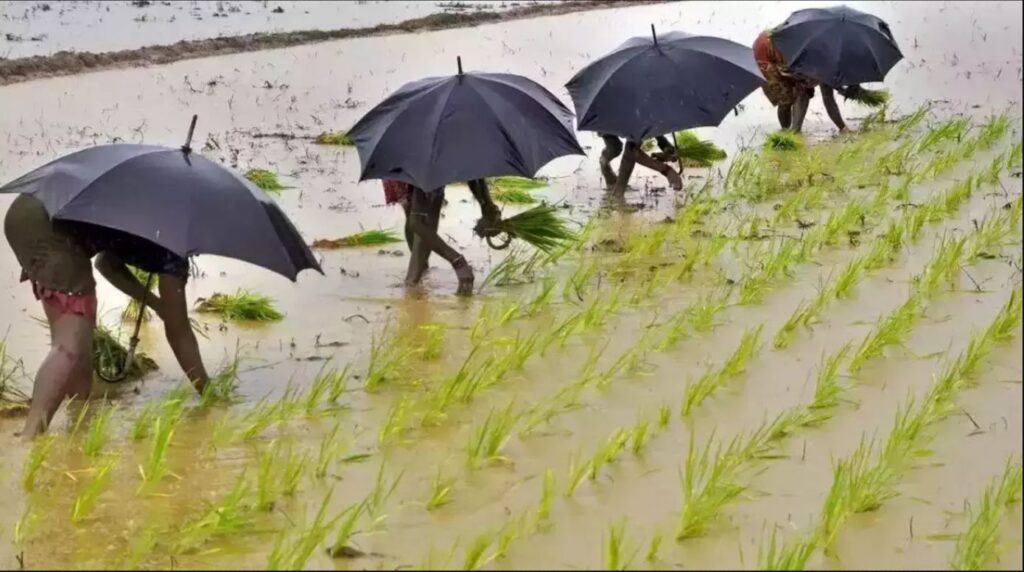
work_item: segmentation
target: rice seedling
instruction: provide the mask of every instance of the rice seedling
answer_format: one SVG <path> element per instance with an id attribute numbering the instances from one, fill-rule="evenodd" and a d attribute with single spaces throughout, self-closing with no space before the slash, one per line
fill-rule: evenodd
<path id="1" fill-rule="evenodd" d="M 563 494 L 566 498 L 572 497 L 579 486 L 591 471 L 591 460 L 583 460 L 579 452 L 575 452 L 571 455 L 568 473 L 568 481 Z"/>
<path id="2" fill-rule="evenodd" d="M 236 535 L 255 528 L 255 514 L 247 501 L 250 492 L 244 471 L 239 477 L 231 490 L 218 503 L 209 505 L 202 515 L 185 525 L 178 534 L 173 546 L 173 552 L 192 553 L 210 540 Z"/>
<path id="3" fill-rule="evenodd" d="M 1007 154 L 1005 168 L 1012 171 L 1014 169 L 1020 168 L 1023 160 L 1024 160 L 1024 142 L 1017 140 Z"/>
<path id="4" fill-rule="evenodd" d="M 153 550 L 157 545 L 159 532 L 155 526 L 148 526 L 135 535 L 125 555 L 114 564 L 114 568 L 118 570 L 138 570 L 145 558 L 151 554 Z"/>
<path id="5" fill-rule="evenodd" d="M 829 356 L 823 357 L 816 376 L 814 397 L 808 407 L 811 416 L 805 421 L 804 426 L 817 426 L 832 416 L 831 410 L 838 406 L 846 392 L 846 388 L 839 382 L 839 369 L 844 361 L 851 347 L 848 343 Z"/>
<path id="6" fill-rule="evenodd" d="M 103 371 L 120 371 L 124 364 L 128 354 L 128 349 L 123 345 L 112 331 L 102 324 L 98 324 L 94 330 L 93 347 L 93 362 L 95 367 Z M 125 374 L 125 380 L 131 380 L 140 379 L 150 372 L 158 369 L 156 362 L 143 352 L 137 351 Z"/>
<path id="7" fill-rule="evenodd" d="M 593 455 L 589 464 L 589 469 L 588 478 L 592 481 L 596 480 L 601 468 L 608 464 L 612 463 L 624 449 L 629 441 L 630 437 L 630 431 L 623 429 L 618 429 L 597 447 Z"/>
<path id="8" fill-rule="evenodd" d="M 661 531 L 655 531 L 648 546 L 645 556 L 645 561 L 653 565 L 657 563 L 660 559 L 659 556 L 664 537 Z"/>
<path id="9" fill-rule="evenodd" d="M 534 204 L 539 201 L 526 190 L 518 188 L 509 188 L 497 187 L 492 190 L 492 196 L 495 201 L 504 203 L 515 204 Z"/>
<path id="10" fill-rule="evenodd" d="M 528 336 L 524 338 L 521 331 L 517 331 L 516 335 L 511 344 L 506 355 L 507 367 L 511 369 L 521 370 L 524 366 L 526 362 L 536 351 L 543 335 L 540 331 L 536 331 Z"/>
<path id="11" fill-rule="evenodd" d="M 646 448 L 652 435 L 650 422 L 646 420 L 641 420 L 633 427 L 629 435 L 630 448 L 634 455 L 641 455 Z"/>
<path id="12" fill-rule="evenodd" d="M 436 476 L 432 482 L 431 494 L 426 504 L 426 510 L 431 511 L 436 509 L 450 502 L 450 494 L 455 481 L 454 479 L 444 477 L 439 466 Z"/>
<path id="13" fill-rule="evenodd" d="M 51 452 L 56 439 L 55 435 L 51 434 L 44 434 L 35 438 L 26 460 L 23 471 L 22 480 L 22 485 L 25 491 L 30 491 L 34 490 L 37 475 Z"/>
<path id="14" fill-rule="evenodd" d="M 241 362 L 237 354 L 209 380 L 204 388 L 200 398 L 200 407 L 206 408 L 218 403 L 229 403 L 234 399 L 237 392 L 239 366 Z"/>
<path id="15" fill-rule="evenodd" d="M 331 431 L 322 438 L 318 451 L 316 463 L 313 475 L 316 479 L 321 480 L 326 477 L 330 466 L 344 450 L 337 437 L 340 429 L 340 421 L 333 426 Z"/>
<path id="16" fill-rule="evenodd" d="M 148 402 L 143 406 L 132 425 L 129 434 L 131 441 L 140 441 L 144 439 L 149 435 L 160 406 L 158 402 Z"/>
<path id="17" fill-rule="evenodd" d="M 280 192 L 287 188 L 280 183 L 275 172 L 264 169 L 253 168 L 249 170 L 244 174 L 245 178 L 253 183 L 262 190 L 271 194 L 280 194 Z"/>
<path id="18" fill-rule="evenodd" d="M 289 540 L 289 529 L 283 530 L 268 557 L 267 570 L 302 570 L 317 548 L 324 540 L 334 522 L 326 520 L 326 511 L 334 489 L 330 489 L 320 504 L 318 512 L 311 525 L 298 531 L 294 540 Z"/>
<path id="19" fill-rule="evenodd" d="M 694 436 L 692 432 L 685 467 L 681 480 L 683 492 L 683 505 L 680 515 L 675 538 L 681 540 L 704 534 L 708 526 L 724 506 L 740 495 L 746 488 L 732 482 L 737 460 L 735 453 L 739 441 L 733 440 L 724 452 L 720 446 L 715 444 L 713 434 L 699 452 L 694 442 Z"/>
<path id="20" fill-rule="evenodd" d="M 936 245 L 936 252 L 921 273 L 914 278 L 918 293 L 925 298 L 931 298 L 937 293 L 943 282 L 952 282 L 960 271 L 962 262 L 970 235 L 965 235 L 958 239 L 950 239 L 944 236 Z"/>
<path id="21" fill-rule="evenodd" d="M 966 118 L 955 118 L 947 121 L 941 124 L 937 127 L 931 128 L 919 139 L 917 147 L 916 154 L 921 154 L 932 149 L 944 141 L 960 141 L 969 129 L 970 125 Z"/>
<path id="22" fill-rule="evenodd" d="M 558 209 L 552 205 L 542 204 L 508 218 L 503 219 L 497 223 L 497 229 L 514 238 L 520 239 L 545 252 L 550 252 L 565 243 L 574 240 L 575 236 L 561 216 L 557 214 Z"/>
<path id="23" fill-rule="evenodd" d="M 861 256 L 853 259 L 848 263 L 837 277 L 830 292 L 838 299 L 842 299 L 849 298 L 853 289 L 862 279 L 866 264 L 865 258 Z"/>
<path id="24" fill-rule="evenodd" d="M 913 292 L 904 303 L 889 314 L 880 318 L 873 329 L 864 338 L 849 362 L 848 367 L 851 372 L 857 372 L 868 360 L 881 356 L 884 349 L 891 346 L 902 346 L 924 312 L 924 301 L 919 293 Z"/>
<path id="25" fill-rule="evenodd" d="M 890 101 L 890 93 L 886 90 L 875 90 L 864 88 L 860 88 L 848 91 L 844 96 L 846 100 L 852 100 L 867 106 L 875 108 L 884 106 Z"/>
<path id="26" fill-rule="evenodd" d="M 356 527 L 362 514 L 368 509 L 365 501 L 348 506 L 338 517 L 339 527 L 335 535 L 334 540 L 328 550 L 328 554 L 334 558 L 339 558 L 360 553 L 350 547 L 351 540 L 356 532 Z"/>
<path id="27" fill-rule="evenodd" d="M 1022 485 L 1022 468 L 1020 462 L 1010 458 L 1007 462 L 1002 475 L 985 488 L 979 503 L 974 508 L 965 502 L 969 522 L 967 528 L 958 538 L 954 554 L 950 561 L 951 567 L 955 570 L 982 570 L 989 563 L 994 561 L 998 556 L 999 529 L 1010 505 L 1020 502 Z"/>
<path id="28" fill-rule="evenodd" d="M 115 457 L 110 458 L 97 469 L 96 474 L 85 486 L 84 490 L 79 493 L 76 498 L 73 507 L 71 517 L 72 522 L 77 524 L 88 517 L 94 509 L 99 496 L 107 486 L 111 472 L 116 465 L 119 459 Z"/>
<path id="29" fill-rule="evenodd" d="M 715 162 L 726 158 L 726 152 L 710 141 L 700 139 L 692 131 L 679 131 L 674 134 L 674 140 L 677 156 L 685 167 L 710 167 Z"/>
<path id="30" fill-rule="evenodd" d="M 772 151 L 790 151 L 802 148 L 804 145 L 802 137 L 798 134 L 787 130 L 781 130 L 768 134 L 764 143 L 764 149 Z"/>
<path id="31" fill-rule="evenodd" d="M 210 298 L 206 299 L 201 298 L 197 300 L 197 312 L 219 314 L 228 320 L 245 321 L 279 321 L 284 318 L 283 314 L 276 309 L 271 298 L 243 289 L 239 289 L 233 294 L 214 293 Z"/>
<path id="32" fill-rule="evenodd" d="M 976 227 L 972 237 L 967 246 L 965 257 L 967 262 L 974 262 L 983 254 L 991 256 L 1000 251 L 1003 247 L 1011 242 L 1010 237 L 1016 233 L 1015 222 L 1019 220 L 1018 207 L 1022 202 L 1019 196 L 1009 210 L 1003 211 L 997 214 L 989 214 L 980 223 L 976 223 Z"/>
<path id="33" fill-rule="evenodd" d="M 1010 119 L 1005 115 L 992 115 L 987 122 L 982 125 L 976 138 L 979 147 L 983 149 L 989 149 L 997 142 L 1003 138 L 1010 131 Z"/>
<path id="34" fill-rule="evenodd" d="M 549 526 L 555 486 L 555 479 L 554 472 L 549 468 L 546 469 L 543 477 L 541 494 L 536 514 L 537 522 L 539 526 Z"/>
<path id="35" fill-rule="evenodd" d="M 389 324 L 386 324 L 380 332 L 372 334 L 371 341 L 369 359 L 364 385 L 366 390 L 373 391 L 383 384 L 400 378 L 408 371 L 408 360 L 414 353 L 416 349 L 408 348 L 403 340 L 389 336 Z"/>
<path id="36" fill-rule="evenodd" d="M 402 242 L 403 240 L 394 230 L 388 229 L 375 229 L 362 231 L 342 237 L 334 239 L 315 239 L 311 246 L 315 249 L 328 250 L 352 247 L 373 246 Z"/>
<path id="37" fill-rule="evenodd" d="M 894 133 L 897 138 L 901 138 L 906 134 L 912 130 L 926 117 L 930 110 L 930 106 L 927 104 L 921 106 L 912 113 L 905 116 L 895 123 L 894 128 Z"/>
<path id="38" fill-rule="evenodd" d="M 799 260 L 801 247 L 796 240 L 784 240 L 777 246 L 769 245 L 767 253 L 760 251 L 753 253 L 753 259 L 758 261 L 744 275 L 740 280 L 739 295 L 739 303 L 743 305 L 758 303 L 762 300 L 769 286 L 781 275 L 787 274 L 792 266 Z M 808 244 L 805 239 L 804 244 Z"/>
<path id="39" fill-rule="evenodd" d="M 522 413 L 513 413 L 514 401 L 501 411 L 492 410 L 482 425 L 471 433 L 466 446 L 467 464 L 472 468 L 478 467 L 481 463 L 506 460 L 498 454 L 511 436 L 515 426 L 522 417 Z"/>
<path id="40" fill-rule="evenodd" d="M 400 437 L 406 429 L 408 416 L 411 412 L 411 400 L 406 396 L 404 396 L 390 408 L 388 413 L 378 432 L 378 444 L 383 446 Z"/>
<path id="41" fill-rule="evenodd" d="M 10 357 L 7 351 L 6 339 L 0 337 L 0 415 L 10 412 L 27 409 L 30 397 L 16 385 L 19 379 L 24 377 L 24 369 L 21 362 Z"/>
<path id="42" fill-rule="evenodd" d="M 889 264 L 897 258 L 902 249 L 907 231 L 906 225 L 898 221 L 890 221 L 885 231 L 875 239 L 870 250 L 863 258 L 863 266 L 865 270 L 876 270 Z"/>
<path id="43" fill-rule="evenodd" d="M 316 143 L 321 145 L 344 146 L 353 146 L 354 144 L 346 131 L 324 131 L 316 139 Z"/>
<path id="44" fill-rule="evenodd" d="M 432 361 L 437 359 L 441 356 L 445 339 L 445 326 L 442 324 L 424 324 L 417 327 L 422 336 L 422 344 L 419 350 L 420 357 L 424 360 L 428 361 Z"/>
<path id="45" fill-rule="evenodd" d="M 609 525 L 608 533 L 604 540 L 604 570 L 626 570 L 632 563 L 640 549 L 632 545 L 626 535 L 627 520 L 624 518 L 617 522 Z"/>
<path id="46" fill-rule="evenodd" d="M 772 342 L 775 349 L 783 349 L 789 346 L 796 334 L 797 328 L 805 324 L 810 305 L 806 300 L 801 302 L 783 325 L 777 330 Z"/>
<path id="47" fill-rule="evenodd" d="M 817 546 L 816 538 L 812 536 L 806 537 L 798 536 L 787 539 L 780 544 L 777 538 L 777 529 L 773 529 L 766 549 L 763 541 L 758 551 L 758 569 L 771 571 L 778 570 L 804 570 L 810 558 L 813 554 Z"/>
<path id="48" fill-rule="evenodd" d="M 140 491 L 151 485 L 160 481 L 167 473 L 166 464 L 168 451 L 175 431 L 182 414 L 181 408 L 172 406 L 165 409 L 154 421 L 146 461 L 138 467 L 143 480 Z"/>
<path id="49" fill-rule="evenodd" d="M 464 555 L 462 567 L 463 570 L 475 570 L 489 563 L 489 559 L 484 558 L 485 554 L 495 540 L 495 536 L 493 532 L 487 531 L 476 536 L 467 549 Z"/>
<path id="50" fill-rule="evenodd" d="M 760 339 L 763 328 L 763 324 L 745 331 L 737 347 L 727 360 L 717 370 L 709 368 L 698 380 L 687 385 L 682 410 L 684 416 L 688 415 L 706 399 L 712 395 L 730 380 L 744 372 L 748 361 L 759 353 L 761 344 Z"/>
<path id="51" fill-rule="evenodd" d="M 375 478 L 373 488 L 367 497 L 364 502 L 366 513 L 371 517 L 379 515 L 381 509 L 394 492 L 404 475 L 404 471 L 400 472 L 389 485 L 385 477 L 385 470 L 387 466 L 387 459 L 382 459 Z"/>
<path id="52" fill-rule="evenodd" d="M 100 454 L 109 440 L 109 435 L 110 423 L 118 408 L 117 404 L 105 406 L 94 416 L 91 423 L 82 448 L 84 454 L 90 457 L 94 457 Z"/>

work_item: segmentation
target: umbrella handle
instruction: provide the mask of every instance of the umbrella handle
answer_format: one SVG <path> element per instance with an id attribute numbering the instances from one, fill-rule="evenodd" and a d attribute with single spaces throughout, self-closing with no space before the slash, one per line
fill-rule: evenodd
<path id="1" fill-rule="evenodd" d="M 109 376 L 98 367 L 94 370 L 100 378 L 109 383 L 118 383 L 126 379 L 128 372 L 133 364 L 136 351 L 139 341 L 139 335 L 146 305 L 146 301 L 155 275 L 151 272 L 148 276 L 145 287 L 145 291 L 140 301 L 140 307 L 132 337 L 130 338 L 129 349 L 120 370 Z"/>
<path id="2" fill-rule="evenodd" d="M 194 114 L 191 120 L 190 126 L 188 132 L 185 144 L 182 146 L 182 150 L 186 153 L 192 152 L 190 146 L 193 136 L 197 121 L 197 116 L 198 115 Z"/>

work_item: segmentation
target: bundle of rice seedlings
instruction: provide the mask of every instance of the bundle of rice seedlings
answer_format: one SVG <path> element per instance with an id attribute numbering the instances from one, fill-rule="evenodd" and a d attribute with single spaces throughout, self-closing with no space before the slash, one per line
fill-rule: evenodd
<path id="1" fill-rule="evenodd" d="M 874 90 L 857 87 L 848 90 L 843 94 L 846 100 L 852 100 L 867 106 L 875 108 L 880 107 L 888 103 L 890 99 L 890 92 L 887 90 Z"/>
<path id="2" fill-rule="evenodd" d="M 285 316 L 274 307 L 272 299 L 266 296 L 253 293 L 247 290 L 239 289 L 233 294 L 214 293 L 209 299 L 201 298 L 197 300 L 197 311 L 205 313 L 213 313 L 220 314 L 229 320 L 248 321 L 279 321 Z"/>
<path id="3" fill-rule="evenodd" d="M 554 206 L 543 204 L 501 221 L 497 225 L 498 229 L 512 237 L 520 239 L 545 252 L 549 251 L 563 243 L 575 239 L 575 233 L 568 229 L 564 219 L 557 214 L 557 210 Z"/>
<path id="4" fill-rule="evenodd" d="M 349 146 L 353 146 L 354 142 L 350 138 L 347 132 L 341 131 L 325 131 L 318 136 L 315 143 L 322 145 Z"/>
<path id="5" fill-rule="evenodd" d="M 764 143 L 764 148 L 768 150 L 784 151 L 795 150 L 799 149 L 803 147 L 803 141 L 800 135 L 788 130 L 779 130 L 768 135 Z"/>
<path id="6" fill-rule="evenodd" d="M 546 181 L 542 180 L 531 179 L 523 177 L 506 176 L 504 177 L 497 177 L 488 179 L 488 186 L 494 199 L 499 202 L 518 204 L 533 204 L 538 202 L 529 192 L 529 190 L 546 187 L 547 185 Z"/>
<path id="7" fill-rule="evenodd" d="M 134 321 L 139 315 L 140 309 L 142 312 L 142 321 L 145 322 L 149 321 L 151 312 L 149 308 L 142 308 L 138 300 L 134 299 L 129 299 L 129 303 L 122 313 L 122 319 L 128 321 Z M 150 274 L 133 266 L 127 266 L 133 275 L 138 279 L 141 284 L 145 285 L 149 279 Z M 159 279 L 159 275 L 154 275 L 152 281 L 150 291 L 155 291 L 158 285 Z"/>
<path id="8" fill-rule="evenodd" d="M 123 366 L 128 353 L 127 347 L 121 343 L 117 336 L 104 325 L 98 324 L 94 331 L 93 350 L 94 368 L 107 372 L 119 372 Z M 143 352 L 137 350 L 133 360 L 126 373 L 125 380 L 133 380 L 141 378 L 151 371 L 159 369 L 156 362 Z"/>
<path id="9" fill-rule="evenodd" d="M 276 173 L 265 169 L 249 169 L 244 176 L 262 190 L 269 193 L 278 194 L 287 187 L 283 186 L 278 180 Z"/>
<path id="10" fill-rule="evenodd" d="M 348 247 L 371 246 L 393 243 L 402 241 L 402 239 L 394 230 L 389 229 L 385 230 L 374 230 L 364 231 L 336 239 L 317 239 L 312 244 L 312 248 L 328 250 Z"/>
<path id="11" fill-rule="evenodd" d="M 679 131 L 674 134 L 675 145 L 677 154 L 684 167 L 710 167 L 713 162 L 725 159 L 727 155 L 725 151 L 718 147 L 711 141 L 699 139 L 692 131 Z"/>

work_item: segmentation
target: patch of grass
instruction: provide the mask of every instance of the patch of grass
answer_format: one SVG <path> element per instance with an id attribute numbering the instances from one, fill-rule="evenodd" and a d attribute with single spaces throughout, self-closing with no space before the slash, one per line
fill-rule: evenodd
<path id="1" fill-rule="evenodd" d="M 102 324 L 98 324 L 94 330 L 93 349 L 94 366 L 104 371 L 120 371 L 128 354 L 128 349 L 123 345 L 112 331 Z M 150 372 L 158 369 L 156 362 L 143 352 L 137 350 L 126 374 L 126 380 L 135 380 L 143 377 Z"/>
<path id="2" fill-rule="evenodd" d="M 371 230 L 363 231 L 339 238 L 335 239 L 318 239 L 313 242 L 311 246 L 315 249 L 327 250 L 351 247 L 371 246 L 375 246 L 400 242 L 404 240 L 393 230 L 389 229 L 383 230 Z"/>
<path id="3" fill-rule="evenodd" d="M 220 314 L 227 320 L 246 321 L 281 321 L 285 316 L 275 308 L 271 298 L 244 289 L 240 289 L 232 294 L 214 293 L 210 298 L 206 299 L 201 298 L 197 300 L 197 308 L 198 312 Z"/>
<path id="4" fill-rule="evenodd" d="M 321 145 L 344 146 L 354 146 L 354 143 L 351 139 L 346 131 L 324 131 L 316 139 L 316 143 Z"/>
<path id="5" fill-rule="evenodd" d="M 685 167 L 709 167 L 715 162 L 726 158 L 726 152 L 710 141 L 700 139 L 692 131 L 679 131 L 674 134 L 675 146 L 677 155 Z"/>
<path id="6" fill-rule="evenodd" d="M 1007 462 L 1002 475 L 996 479 L 985 489 L 979 502 L 973 507 L 965 503 L 969 521 L 967 528 L 958 538 L 955 552 L 949 564 L 955 570 L 981 570 L 999 556 L 999 529 L 1010 506 L 1021 501 L 1022 477 L 1022 467 L 1020 462 L 1011 458 Z"/>
<path id="7" fill-rule="evenodd" d="M 178 534 L 172 548 L 175 552 L 192 553 L 210 540 L 237 535 L 254 528 L 256 521 L 252 505 L 248 501 L 250 492 L 244 471 L 239 477 L 231 491 L 217 502 L 212 504 L 197 518 L 185 525 Z"/>
<path id="8" fill-rule="evenodd" d="M 373 391 L 385 383 L 399 379 L 408 371 L 410 358 L 414 355 L 416 349 L 407 347 L 407 341 L 400 336 L 390 336 L 390 323 L 384 325 L 380 332 L 372 334 L 369 359 L 364 385 L 367 390 Z"/>
<path id="9" fill-rule="evenodd" d="M 277 173 L 264 169 L 253 168 L 249 170 L 244 174 L 245 178 L 254 183 L 257 187 L 266 192 L 277 195 L 282 191 L 287 188 L 280 183 L 278 179 Z"/>
<path id="10" fill-rule="evenodd" d="M 803 138 L 798 134 L 787 130 L 781 130 L 768 134 L 764 143 L 764 148 L 773 151 L 790 151 L 800 149 L 804 146 Z"/>
<path id="11" fill-rule="evenodd" d="M 295 530 L 284 529 L 278 538 L 268 558 L 267 570 L 303 570 L 316 549 L 323 542 L 334 523 L 334 520 L 327 521 L 326 516 L 326 511 L 334 489 L 330 489 L 321 503 L 314 521 L 309 526 L 294 532 L 295 538 L 289 539 L 290 533 Z"/>

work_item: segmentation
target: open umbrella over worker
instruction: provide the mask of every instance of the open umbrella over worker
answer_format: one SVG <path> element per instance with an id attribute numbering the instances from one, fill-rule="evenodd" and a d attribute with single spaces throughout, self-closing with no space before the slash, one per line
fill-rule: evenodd
<path id="1" fill-rule="evenodd" d="M 278 206 L 248 180 L 193 152 L 188 143 L 180 148 L 127 144 L 103 145 L 78 151 L 42 166 L 0 188 L 1 193 L 19 193 L 5 217 L 4 232 L 23 270 L 23 279 L 31 281 L 35 295 L 43 303 L 51 333 L 51 350 L 37 373 L 25 435 L 43 431 L 62 400 L 69 395 L 87 395 L 91 386 L 92 337 L 96 316 L 95 286 L 90 259 L 97 254 L 96 266 L 115 287 L 152 308 L 163 319 L 168 340 L 182 368 L 201 392 L 208 380 L 188 318 L 183 286 L 188 276 L 188 257 L 200 254 L 213 254 L 247 261 L 293 279 L 303 269 L 321 269 L 299 233 Z M 159 275 L 159 295 L 154 295 L 131 274 L 126 263 Z M 138 322 L 131 348 L 137 344 Z M 196 126 L 194 116 L 188 139 Z"/>
<path id="2" fill-rule="evenodd" d="M 424 78 L 404 85 L 366 113 L 348 132 L 358 151 L 361 165 L 360 180 L 384 179 L 386 202 L 402 204 L 406 214 L 406 240 L 412 253 L 405 281 L 409 286 L 421 282 L 432 251 L 451 263 L 459 280 L 459 293 L 471 294 L 475 275 L 463 256 L 440 238 L 437 232 L 446 184 L 466 181 L 480 206 L 482 217 L 476 233 L 489 237 L 500 218 L 500 211 L 492 200 L 484 178 L 511 175 L 534 177 L 539 169 L 557 157 L 584 153 L 572 130 L 572 114 L 552 93 L 526 77 L 504 73 L 463 72 L 460 57 L 456 75 Z"/>
<path id="3" fill-rule="evenodd" d="M 695 127 L 717 126 L 735 106 L 763 82 L 751 49 L 726 39 L 674 31 L 658 35 L 652 24 L 650 36 L 630 38 L 614 50 L 583 68 L 566 85 L 575 106 L 579 131 L 596 131 L 606 141 L 601 161 L 603 175 L 616 195 L 624 193 L 635 162 L 664 174 L 676 189 L 682 188 L 679 174 L 666 164 L 652 158 L 642 151 L 641 144 L 645 139 L 658 138 L 663 152 L 671 151 L 668 141 L 660 136 Z M 619 138 L 627 140 L 617 178 L 610 169 L 608 162 L 624 151 Z"/>

